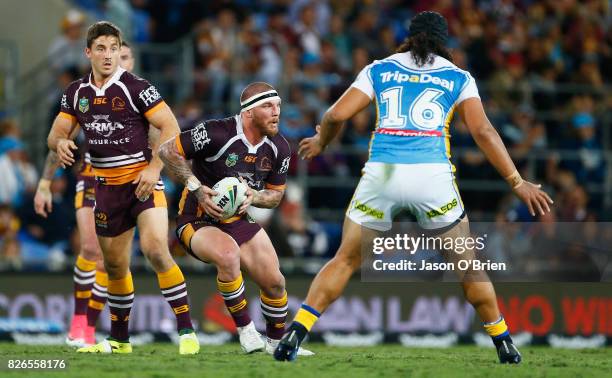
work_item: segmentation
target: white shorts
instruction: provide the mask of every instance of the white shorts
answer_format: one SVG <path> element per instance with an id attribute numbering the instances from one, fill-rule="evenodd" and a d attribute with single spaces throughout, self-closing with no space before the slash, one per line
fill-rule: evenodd
<path id="1" fill-rule="evenodd" d="M 386 231 L 390 229 L 393 218 L 404 209 L 414 215 L 422 228 L 432 230 L 449 226 L 464 216 L 464 207 L 454 180 L 454 175 L 449 164 L 391 164 L 375 162 L 369 162 L 365 164 L 363 175 L 356 189 L 346 214 L 353 222 L 378 231 Z"/>

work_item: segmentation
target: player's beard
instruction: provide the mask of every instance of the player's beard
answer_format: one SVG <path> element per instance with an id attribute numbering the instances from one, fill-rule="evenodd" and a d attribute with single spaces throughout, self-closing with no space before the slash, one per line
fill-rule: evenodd
<path id="1" fill-rule="evenodd" d="M 261 134 L 266 136 L 269 137 L 274 137 L 279 131 L 278 118 L 274 124 L 272 119 L 267 121 L 259 120 L 256 123 L 257 128 L 261 133 Z"/>

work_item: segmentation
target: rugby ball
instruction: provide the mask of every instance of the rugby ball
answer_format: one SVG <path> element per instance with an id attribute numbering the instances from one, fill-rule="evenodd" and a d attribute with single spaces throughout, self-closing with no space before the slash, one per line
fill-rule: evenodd
<path id="1" fill-rule="evenodd" d="M 218 193 L 213 199 L 213 202 L 223 210 L 223 215 L 221 220 L 225 220 L 232 217 L 238 210 L 243 201 L 246 199 L 247 186 L 235 177 L 225 177 L 216 183 L 212 188 L 212 190 Z"/>

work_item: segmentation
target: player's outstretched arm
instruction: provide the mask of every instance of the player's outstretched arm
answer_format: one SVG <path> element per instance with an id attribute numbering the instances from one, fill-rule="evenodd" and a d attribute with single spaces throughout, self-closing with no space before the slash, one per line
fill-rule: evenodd
<path id="1" fill-rule="evenodd" d="M 299 144 L 298 155 L 303 159 L 310 159 L 319 155 L 338 133 L 341 127 L 345 122 L 367 106 L 371 101 L 369 97 L 360 90 L 350 86 L 343 94 L 326 112 L 323 117 L 320 126 L 316 125 L 316 134 L 312 137 L 303 139 Z"/>
<path id="2" fill-rule="evenodd" d="M 517 197 L 523 201 L 527 206 L 532 216 L 537 214 L 544 215 L 545 211 L 550 211 L 549 205 L 553 203 L 552 199 L 545 192 L 540 189 L 542 185 L 537 185 L 522 179 L 508 153 L 499 135 L 486 116 L 480 99 L 475 98 L 469 98 L 461 102 L 458 107 L 459 114 L 467 126 L 473 138 L 488 160 L 508 183 Z"/>
<path id="3" fill-rule="evenodd" d="M 57 154 L 59 165 L 65 168 L 72 165 L 75 161 L 73 151 L 77 150 L 77 146 L 72 139 L 78 134 L 79 126 L 75 119 L 70 119 L 64 116 L 60 112 L 53 122 L 52 128 L 48 136 L 47 141 L 49 149 Z"/>
<path id="4" fill-rule="evenodd" d="M 218 219 L 222 218 L 223 211 L 211 199 L 219 193 L 202 184 L 193 173 L 186 160 L 179 151 L 176 144 L 176 140 L 180 136 L 176 136 L 161 144 L 158 153 L 159 157 L 165 165 L 167 169 L 195 195 L 200 205 L 206 213 Z"/>

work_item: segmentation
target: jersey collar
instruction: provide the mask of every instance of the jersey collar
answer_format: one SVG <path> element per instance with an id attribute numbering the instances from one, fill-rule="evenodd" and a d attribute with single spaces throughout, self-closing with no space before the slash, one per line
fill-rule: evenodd
<path id="1" fill-rule="evenodd" d="M 268 139 L 265 135 L 258 144 L 254 146 L 249 142 L 244 133 L 242 121 L 241 114 L 235 115 L 236 123 L 236 130 L 237 134 L 248 149 L 248 154 L 256 154 L 258 148 L 264 144 Z"/>
<path id="2" fill-rule="evenodd" d="M 107 89 L 116 82 L 117 82 L 122 75 L 126 70 L 118 66 L 116 71 L 106 83 L 100 88 L 96 87 L 93 83 L 93 71 L 89 73 L 88 82 L 89 86 L 96 92 L 96 96 L 104 96 Z"/>

